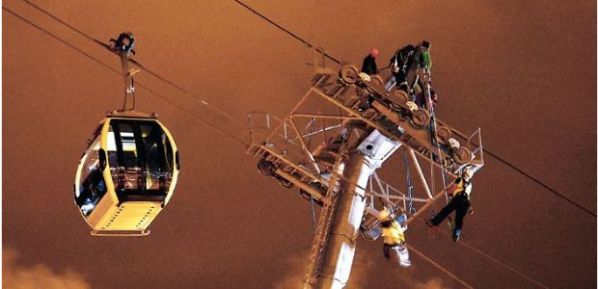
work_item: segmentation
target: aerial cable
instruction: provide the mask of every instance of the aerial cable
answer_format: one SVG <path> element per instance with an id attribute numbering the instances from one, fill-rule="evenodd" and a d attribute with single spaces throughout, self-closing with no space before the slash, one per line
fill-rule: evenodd
<path id="1" fill-rule="evenodd" d="M 414 252 L 422 258 L 430 263 L 441 271 L 449 276 L 458 282 L 465 287 L 471 289 L 475 288 L 454 274 L 444 267 L 413 247 L 412 245 L 406 244 L 410 251 Z"/>
<path id="2" fill-rule="evenodd" d="M 5 7 L 2 7 L 3 10 L 9 13 L 33 27 L 46 34 L 70 48 L 100 65 L 109 70 L 117 74 L 121 75 L 121 72 L 118 71 L 79 48 L 34 23 L 20 15 Z M 230 138 L 241 145 L 246 145 L 244 142 L 228 134 L 212 124 L 196 116 L 184 108 L 146 86 L 138 82 L 139 87 L 144 89 L 160 98 L 184 112 L 199 122 L 212 128 L 222 135 Z M 540 181 L 493 153 L 484 149 L 485 152 L 517 171 L 521 174 L 525 176 L 574 205 L 594 216 L 597 215 L 581 206 L 552 188 Z M 470 245 L 463 241 L 460 242 L 460 243 L 478 254 L 519 275 L 529 281 L 543 288 L 548 288 L 547 286 L 535 280 L 524 273 L 487 254 L 471 245 Z M 440 230 L 442 233 L 447 234 L 445 231 Z M 27 0 L 22 0 L 28 3 L 31 3 Z M 80 31 L 73 27 L 72 27 L 76 31 Z M 241 4 L 242 2 L 235 0 Z M 331 59 L 330 56 L 325 55 Z"/>
<path id="3" fill-rule="evenodd" d="M 92 56 L 86 52 L 54 34 L 12 11 L 8 8 L 2 7 L 3 9 L 30 25 L 53 38 L 86 57 L 92 60 L 103 67 L 121 76 L 122 72 L 115 69 L 98 59 Z M 137 82 L 138 87 L 142 88 L 155 95 L 184 112 L 197 121 L 205 125 L 214 129 L 218 133 L 229 138 L 245 148 L 248 144 L 244 141 L 239 139 L 235 136 L 229 134 L 217 126 L 203 119 L 198 117 L 193 113 L 187 110 L 166 97 L 158 93 L 141 83 Z M 346 179 L 341 176 L 336 176 Z"/>
<path id="4" fill-rule="evenodd" d="M 137 66 L 149 74 L 168 84 L 169 85 L 190 96 L 209 108 L 216 112 L 237 123 L 243 126 L 245 125 L 243 123 L 228 113 L 216 107 L 209 104 L 206 100 L 202 99 L 183 87 L 175 83 L 160 75 L 152 70 L 147 68 L 137 61 L 130 59 L 129 61 Z M 105 48 L 109 49 L 109 46 L 96 38 L 86 33 L 63 20 L 46 10 L 37 5 L 29 0 L 21 0 L 25 3 L 46 15 L 82 36 L 87 39 Z"/>
<path id="5" fill-rule="evenodd" d="M 306 47 L 311 48 L 325 56 L 327 58 L 333 61 L 338 64 L 341 64 L 341 61 L 329 54 L 323 51 L 322 47 L 316 47 L 306 40 L 277 23 L 258 11 L 249 6 L 243 2 L 239 0 L 232 0 L 246 9 L 269 23 L 273 25 L 280 30 L 284 32 L 293 38 L 297 40 L 306 46 Z"/>
<path id="6" fill-rule="evenodd" d="M 509 162 L 494 154 L 484 149 L 484 151 L 499 161 L 512 168 L 524 176 L 528 178 L 541 186 L 545 188 L 552 193 L 568 202 L 573 205 L 585 211 L 596 218 L 596 214 L 572 200 L 561 193 L 550 187 L 541 181 L 534 177 L 524 172 Z M 234 1 L 248 10 L 259 17 L 273 25 L 277 28 L 299 41 L 305 45 L 310 48 L 314 48 L 312 44 L 282 26 L 256 10 L 239 0 L 232 0 Z M 338 59 L 331 55 L 325 52 L 319 48 L 315 48 L 315 49 L 329 59 L 339 64 L 341 63 Z"/>
<path id="7" fill-rule="evenodd" d="M 537 184 L 543 187 L 556 196 L 566 201 L 572 205 L 586 212 L 591 216 L 596 217 L 596 214 L 563 194 L 554 189 L 538 179 L 525 172 L 501 157 L 483 148 L 483 151 L 514 170 L 518 172 L 525 177 L 531 180 Z M 320 48 L 313 45 L 304 39 L 270 19 L 266 16 L 239 0 L 232 0 L 234 1 L 246 9 L 274 26 L 310 48 L 312 48 L 334 62 L 340 65 L 341 61 L 329 54 L 325 52 Z M 21 0 L 59 22 L 88 39 L 98 43 L 104 44 L 103 43 L 85 33 L 69 24 L 28 0 Z M 225 115 L 231 115 L 213 106 L 211 106 L 206 102 L 202 100 L 202 104 L 208 106 L 216 111 Z M 188 91 L 177 85 L 174 87 L 190 95 Z M 147 72 L 157 77 L 155 73 L 146 69 Z M 238 122 L 240 122 L 235 118 L 230 118 Z M 172 85 L 173 83 L 169 81 L 168 83 Z M 158 78 L 164 81 L 165 79 Z"/>
<path id="8" fill-rule="evenodd" d="M 96 58 L 79 48 L 73 45 L 54 34 L 23 17 L 9 9 L 3 6 L 2 9 L 35 28 L 46 34 L 65 45 L 95 62 L 96 63 L 111 71 L 120 75 L 122 75 L 122 72 L 118 71 L 107 64 Z"/>
<path id="9" fill-rule="evenodd" d="M 44 33 L 91 60 L 112 72 L 122 76 L 122 73 L 86 52 L 63 39 L 51 32 L 34 23 L 6 7 L 2 7 L 2 9 L 33 27 Z M 137 86 L 142 88 L 153 94 L 186 113 L 197 121 L 207 126 L 212 128 L 218 133 L 231 139 L 242 146 L 248 145 L 234 136 L 228 134 L 224 131 L 216 126 L 196 116 L 192 113 L 176 103 L 146 86 L 141 83 L 137 82 Z"/>
<path id="10" fill-rule="evenodd" d="M 471 250 L 475 253 L 502 267 L 507 269 L 512 272 L 542 288 L 549 289 L 549 287 L 538 281 L 528 275 L 497 259 L 477 248 L 460 239 L 459 244 Z M 434 229 L 439 231 L 443 234 L 450 237 L 451 234 L 441 229 Z M 417 216 L 416 217 L 417 219 L 425 223 L 425 220 Z"/>
<path id="11" fill-rule="evenodd" d="M 572 205 L 582 210 L 595 217 L 598 216 L 593 212 L 554 189 L 549 186 L 536 178 L 525 172 L 511 163 L 505 160 L 501 157 L 490 151 L 489 151 L 484 147 L 483 151 L 514 170 L 531 180 L 537 184 L 543 187 L 556 196 L 566 201 Z"/>

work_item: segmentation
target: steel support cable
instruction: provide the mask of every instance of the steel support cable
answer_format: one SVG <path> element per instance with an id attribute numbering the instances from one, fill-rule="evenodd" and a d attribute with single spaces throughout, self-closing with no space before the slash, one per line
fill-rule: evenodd
<path id="1" fill-rule="evenodd" d="M 521 174 L 547 190 L 552 193 L 556 196 L 566 201 L 572 205 L 582 210 L 595 217 L 598 215 L 573 200 L 554 189 L 549 186 L 543 182 L 527 173 L 501 157 L 490 151 L 485 148 L 484 147 L 483 151 L 497 160 Z"/>
<path id="2" fill-rule="evenodd" d="M 524 273 L 486 253 L 472 245 L 469 244 L 464 241 L 460 240 L 458 244 L 459 244 L 469 249 L 475 253 L 479 255 L 484 257 L 490 261 L 500 266 L 501 267 L 505 268 L 519 276 L 536 285 L 542 288 L 549 289 L 547 286 Z M 434 228 L 432 229 L 438 231 L 446 236 L 451 237 L 451 233 L 449 233 L 439 228 Z M 419 217 L 416 218 L 426 224 L 425 220 Z"/>
<path id="3" fill-rule="evenodd" d="M 5 7 L 1 8 L 7 12 L 56 40 L 107 69 L 121 76 L 121 72 L 120 72 L 94 57 L 45 29 L 32 22 L 20 15 Z M 209 122 L 197 117 L 192 113 L 141 83 L 138 83 L 140 87 L 144 89 L 169 103 L 201 123 L 212 128 L 221 134 L 244 146 L 246 145 L 244 142 L 228 134 Z M 548 287 L 519 271 L 476 248 L 462 241 L 461 244 L 479 254 L 519 275 L 543 288 L 548 288 Z M 530 179 L 532 179 L 546 188 L 552 191 L 552 189 L 504 160 L 492 153 L 485 150 L 483 150 L 500 161 L 508 165 Z M 593 213 L 575 203 L 556 191 L 555 192 L 560 196 L 568 200 L 572 203 L 594 215 Z M 442 233 L 447 234 L 445 231 L 440 230 Z"/>
<path id="4" fill-rule="evenodd" d="M 238 0 L 232 0 L 249 11 L 266 21 L 293 38 L 297 40 L 306 46 L 306 47 L 311 48 L 325 56 L 327 58 L 333 61 L 338 64 L 341 64 L 341 61 L 329 54 L 325 52 L 320 48 L 316 47 L 306 40 L 277 23 L 258 11 L 246 4 L 242 1 Z"/>
<path id="5" fill-rule="evenodd" d="M 245 124 L 237 119 L 227 112 L 212 105 L 207 102 L 206 100 L 202 99 L 183 87 L 175 83 L 160 75 L 152 70 L 147 68 L 140 63 L 135 60 L 131 59 L 129 61 L 137 66 L 146 72 L 187 95 L 190 96 L 214 111 L 239 124 L 245 127 Z M 29 0 L 22 0 L 23 2 L 32 7 L 51 18 L 82 36 L 87 39 L 104 48 L 108 46 L 101 41 L 77 28 L 63 20 L 41 7 L 37 5 Z"/>
<path id="6" fill-rule="evenodd" d="M 447 269 L 424 254 L 412 246 L 408 244 L 405 245 L 410 249 L 408 250 L 410 250 L 414 252 L 422 258 L 444 273 L 448 275 L 455 280 L 465 287 L 471 289 L 475 288 L 468 283 L 451 272 Z"/>
<path id="7" fill-rule="evenodd" d="M 17 18 L 49 36 L 70 48 L 105 68 L 119 75 L 122 75 L 122 73 L 81 49 L 77 47 L 49 31 L 34 23 L 6 7 L 2 7 L 3 10 L 9 13 Z M 247 144 L 234 136 L 228 134 L 216 126 L 196 116 L 192 113 L 169 99 L 141 83 L 137 82 L 138 86 L 153 94 L 187 114 L 197 121 L 213 129 L 220 134 L 229 138 L 241 145 L 246 146 Z"/>
<path id="8" fill-rule="evenodd" d="M 537 184 L 543 187 L 556 196 L 566 201 L 572 205 L 586 212 L 595 218 L 597 214 L 589 210 L 563 194 L 552 188 L 543 182 L 525 172 L 501 157 L 485 149 L 484 151 L 497 160 L 501 162 Z M 339 64 L 341 63 L 338 59 L 318 48 L 314 48 L 312 44 L 302 38 L 289 30 L 278 24 L 261 13 L 239 0 L 232 0 L 234 1 L 246 9 L 274 26 L 305 45 L 316 50 L 329 59 Z M 104 44 L 103 43 L 85 33 L 69 24 L 28 0 L 21 0 L 29 5 L 59 22 L 88 39 L 100 44 Z M 213 106 L 209 107 L 212 108 L 216 111 L 225 115 L 231 115 Z M 174 86 L 178 89 L 186 93 L 191 95 L 188 91 L 175 84 Z M 145 70 L 149 73 L 157 77 L 153 71 Z M 172 85 L 173 83 L 164 79 L 158 78 Z M 202 104 L 209 106 L 208 103 L 202 100 Z M 230 118 L 235 121 L 240 122 L 235 118 Z"/>
<path id="9" fill-rule="evenodd" d="M 103 67 L 119 75 L 122 75 L 122 73 L 84 51 L 49 31 L 21 16 L 6 7 L 1 7 L 6 11 L 28 24 L 58 41 L 77 52 L 99 64 Z M 197 121 L 213 129 L 218 133 L 228 138 L 245 147 L 248 144 L 234 136 L 227 133 L 215 125 L 208 122 L 198 117 L 193 113 L 187 110 L 183 107 L 177 104 L 146 86 L 141 83 L 137 82 L 138 86 L 144 89 L 160 98 L 184 112 Z M 349 180 L 341 176 L 336 176 L 344 180 Z"/>
<path id="10" fill-rule="evenodd" d="M 508 166 L 512 168 L 524 176 L 528 178 L 564 200 L 577 207 L 585 211 L 596 218 L 596 214 L 572 200 L 561 193 L 550 187 L 541 181 L 534 177 L 524 172 L 509 162 L 503 159 L 495 154 L 488 151 L 484 148 L 484 152 L 486 152 L 493 157 Z M 239 0 L 232 0 L 234 1 L 254 14 L 273 25 L 277 28 L 299 41 L 310 48 L 315 48 L 312 44 L 282 26 L 274 21 L 268 18 L 268 17 Z M 330 59 L 339 64 L 341 63 L 338 59 L 327 53 L 316 48 L 317 51 L 321 53 L 326 57 Z"/>

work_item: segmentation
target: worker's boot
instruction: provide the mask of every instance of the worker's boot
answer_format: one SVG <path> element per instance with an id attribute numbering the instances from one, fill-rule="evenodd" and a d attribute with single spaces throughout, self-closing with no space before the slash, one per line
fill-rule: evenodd
<path id="1" fill-rule="evenodd" d="M 459 240 L 461 236 L 461 231 L 462 230 L 458 229 L 454 231 L 453 238 L 453 239 L 456 244 Z"/>

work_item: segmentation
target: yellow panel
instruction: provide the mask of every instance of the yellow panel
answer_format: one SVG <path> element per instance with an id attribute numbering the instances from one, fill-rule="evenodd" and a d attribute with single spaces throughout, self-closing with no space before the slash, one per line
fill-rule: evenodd
<path id="1" fill-rule="evenodd" d="M 94 228 L 97 230 L 145 230 L 159 213 L 162 209 L 160 202 L 131 201 L 122 203 L 119 207 L 113 206 L 103 215 L 101 219 Z"/>
<path id="2" fill-rule="evenodd" d="M 92 213 L 88 216 L 86 220 L 89 225 L 94 229 L 98 229 L 103 222 L 105 222 L 106 217 L 109 213 L 111 211 L 116 207 L 118 203 L 118 199 L 116 198 L 115 194 L 111 194 L 109 190 L 101 199 Z"/>

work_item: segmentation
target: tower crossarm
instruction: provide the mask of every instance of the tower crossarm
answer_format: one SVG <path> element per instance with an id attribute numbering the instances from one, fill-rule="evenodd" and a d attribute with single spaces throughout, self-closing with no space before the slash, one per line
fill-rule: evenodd
<path id="1" fill-rule="evenodd" d="M 341 68 L 337 75 L 325 72 L 317 73 L 312 79 L 312 85 L 308 93 L 320 97 L 344 111 L 347 115 L 359 119 L 381 132 L 386 136 L 411 148 L 418 154 L 428 159 L 435 165 L 444 169 L 451 174 L 457 173 L 463 166 L 467 165 L 479 167 L 483 166 L 483 155 L 481 149 L 481 134 L 479 130 L 469 137 L 453 128 L 444 122 L 436 119 L 436 128 L 432 131 L 430 113 L 424 108 L 418 108 L 402 90 L 394 88 L 389 92 L 384 89 L 380 75 L 369 78 L 361 78 L 356 67 L 348 65 Z M 452 139 L 458 143 L 458 147 L 450 146 L 449 139 Z"/>

